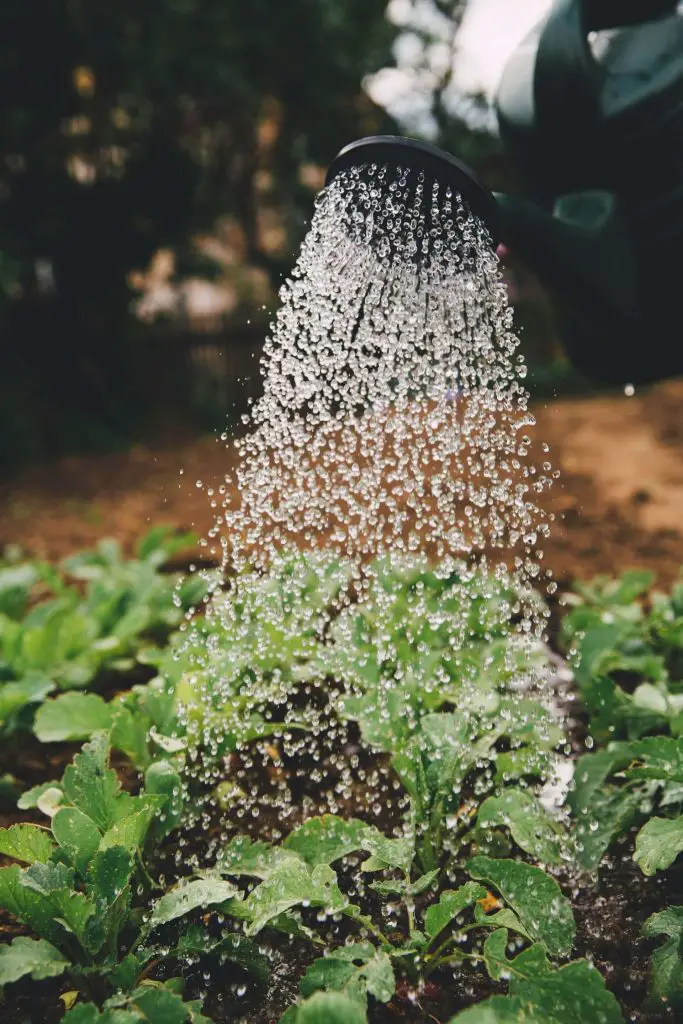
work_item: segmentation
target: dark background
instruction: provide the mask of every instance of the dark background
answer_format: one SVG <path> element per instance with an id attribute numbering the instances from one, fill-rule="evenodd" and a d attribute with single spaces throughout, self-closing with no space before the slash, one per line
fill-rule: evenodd
<path id="1" fill-rule="evenodd" d="M 5 473 L 67 454 L 122 450 L 133 442 L 175 432 L 212 429 L 233 422 L 258 384 L 257 356 L 282 276 L 291 268 L 327 164 L 342 144 L 360 135 L 401 130 L 362 90 L 365 75 L 392 63 L 392 44 L 399 30 L 385 18 L 386 0 L 25 0 L 0 6 L 0 469 Z M 447 112 L 444 97 L 451 75 L 434 85 L 430 109 L 441 144 L 475 166 L 492 188 L 515 186 L 498 139 Z M 551 310 L 534 281 L 513 265 L 508 270 L 535 382 L 553 381 L 567 371 L 557 347 Z M 230 292 L 229 308 L 193 313 L 182 282 L 220 281 Z M 167 305 L 146 310 L 139 297 L 154 282 L 161 287 Z M 458 0 L 434 0 L 456 28 L 466 5 Z"/>

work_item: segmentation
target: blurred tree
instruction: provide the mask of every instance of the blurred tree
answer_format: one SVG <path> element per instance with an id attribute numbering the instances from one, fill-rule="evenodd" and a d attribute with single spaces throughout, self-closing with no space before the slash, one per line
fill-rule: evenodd
<path id="1" fill-rule="evenodd" d="M 0 290 L 5 297 L 1 374 L 5 381 L 0 398 L 0 428 L 25 428 L 37 452 L 73 447 L 84 417 L 118 433 L 144 398 L 136 387 L 135 358 L 125 328 L 130 298 L 126 279 L 130 269 L 144 266 L 159 246 L 182 246 L 197 230 L 208 229 L 219 214 L 231 214 L 243 228 L 249 261 L 266 266 L 274 278 L 279 268 L 263 245 L 258 223 L 264 207 L 278 212 L 294 249 L 311 205 L 311 189 L 302 182 L 302 167 L 327 161 L 351 137 L 385 128 L 386 117 L 362 92 L 363 77 L 386 61 L 394 31 L 384 18 L 386 0 L 25 0 L 0 6 Z M 27 420 L 42 415 L 42 437 L 32 435 Z M 30 381 L 30 393 L 17 388 L 18 380 Z"/>

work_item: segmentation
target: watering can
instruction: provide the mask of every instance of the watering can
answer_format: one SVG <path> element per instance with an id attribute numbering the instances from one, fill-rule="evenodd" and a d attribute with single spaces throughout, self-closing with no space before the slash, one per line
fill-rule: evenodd
<path id="1" fill-rule="evenodd" d="M 562 337 L 572 363 L 592 377 L 614 383 L 641 383 L 683 373 L 683 333 L 680 294 L 683 290 L 683 16 L 676 0 L 556 0 L 545 20 L 528 35 L 511 58 L 503 74 L 497 98 L 497 112 L 502 140 L 522 179 L 527 198 L 491 194 L 462 162 L 426 143 L 389 136 L 361 139 L 342 150 L 328 170 L 328 183 L 341 169 L 367 161 L 415 168 L 456 187 L 489 229 L 494 245 L 500 239 L 524 260 L 556 299 L 563 316 Z"/>

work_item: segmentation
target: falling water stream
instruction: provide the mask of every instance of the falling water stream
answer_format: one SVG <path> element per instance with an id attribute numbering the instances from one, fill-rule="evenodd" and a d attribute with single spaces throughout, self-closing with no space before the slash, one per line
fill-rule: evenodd
<path id="1" fill-rule="evenodd" d="M 309 811 L 340 811 L 353 788 L 358 757 L 344 712 L 348 695 L 334 687 L 334 665 L 321 669 L 327 700 L 292 701 L 293 682 L 268 660 L 273 632 L 300 656 L 334 632 L 338 658 L 355 627 L 351 610 L 371 592 L 379 610 L 376 643 L 383 648 L 382 664 L 397 664 L 390 631 L 382 632 L 382 600 L 390 601 L 377 576 L 389 566 L 398 571 L 429 562 L 440 576 L 461 579 L 461 600 L 451 603 L 449 630 L 453 659 L 462 652 L 462 675 L 467 682 L 467 646 L 475 613 L 489 619 L 474 626 L 506 633 L 513 689 L 543 686 L 543 667 L 514 678 L 515 651 L 530 651 L 542 637 L 546 618 L 533 592 L 554 587 L 542 565 L 542 547 L 550 525 L 540 499 L 554 477 L 544 446 L 537 453 L 523 380 L 526 374 L 500 269 L 488 232 L 457 194 L 414 171 L 368 166 L 343 172 L 321 194 L 296 266 L 281 292 L 281 305 L 263 356 L 263 395 L 246 419 L 244 435 L 235 441 L 236 471 L 227 480 L 206 548 L 222 561 L 221 579 L 231 579 L 230 590 L 216 589 L 208 605 L 208 620 L 220 623 L 228 645 L 221 658 L 217 640 L 189 624 L 187 646 L 197 681 L 186 708 L 186 725 L 195 747 L 187 772 L 232 806 L 233 821 L 249 822 L 272 811 L 284 832 Z M 282 601 L 265 597 L 258 584 L 295 549 L 314 553 L 289 579 L 294 601 L 316 584 L 330 589 L 332 611 L 302 604 L 294 617 L 283 616 Z M 263 744 L 271 752 L 307 755 L 322 796 L 309 808 L 289 780 L 275 772 L 269 792 L 249 783 L 250 773 L 264 757 Z M 395 671 L 381 680 L 376 699 L 388 707 L 407 682 Z M 223 738 L 231 729 L 237 738 L 229 755 L 241 764 L 232 782 L 226 782 L 226 759 L 204 756 L 224 753 Z M 252 742 L 263 719 L 281 723 L 260 746 Z M 437 629 L 444 615 L 424 609 Z M 326 788 L 325 774 L 336 760 L 335 776 Z M 405 708 L 408 729 L 415 709 Z M 219 716 L 201 712 L 220 706 Z"/>

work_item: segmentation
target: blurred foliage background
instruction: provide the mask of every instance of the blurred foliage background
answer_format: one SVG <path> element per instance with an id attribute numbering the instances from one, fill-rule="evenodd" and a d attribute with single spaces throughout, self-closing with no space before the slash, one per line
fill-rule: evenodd
<path id="1" fill-rule="evenodd" d="M 399 28 L 386 18 L 387 0 L 30 0 L 0 6 L 0 461 L 5 469 L 69 453 L 122 447 L 160 425 L 184 421 L 188 373 L 218 377 L 232 362 L 232 380 L 251 365 L 282 276 L 291 266 L 326 166 L 342 144 L 362 134 L 401 130 L 363 89 L 367 75 L 391 63 Z M 447 108 L 450 65 L 429 78 L 434 139 L 478 168 L 494 188 L 510 184 L 498 138 Z M 194 388 L 189 415 L 199 414 L 200 426 L 224 418 L 233 400 L 229 387 Z M 528 336 L 536 339 L 540 359 L 552 330 L 547 307 L 532 290 Z M 465 5 L 461 0 L 433 0 L 453 27 L 453 42 Z M 239 350 L 248 351 L 251 364 L 240 363 Z"/>

